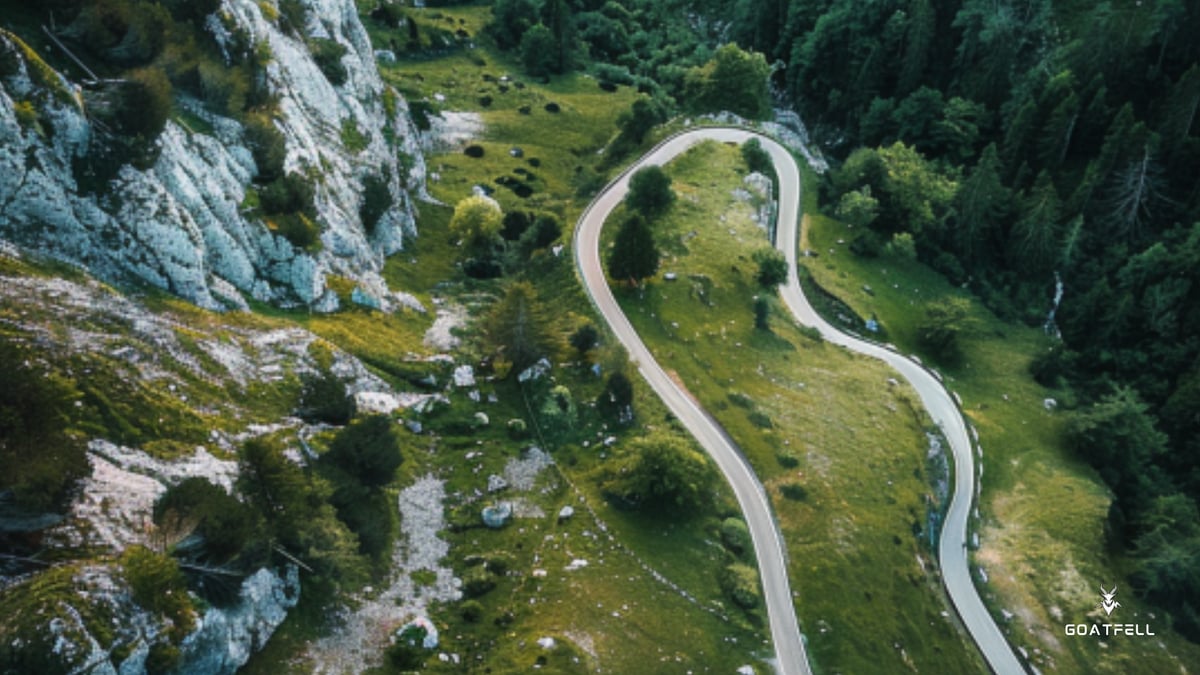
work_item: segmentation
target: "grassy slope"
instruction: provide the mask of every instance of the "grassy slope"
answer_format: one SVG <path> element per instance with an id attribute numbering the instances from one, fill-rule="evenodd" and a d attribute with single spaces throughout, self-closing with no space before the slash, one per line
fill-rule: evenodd
<path id="1" fill-rule="evenodd" d="M 1179 672 L 1180 663 L 1200 663 L 1200 649 L 1169 632 L 1162 616 L 1149 620 L 1146 608 L 1129 591 L 1121 592 L 1122 608 L 1113 621 L 1151 622 L 1160 639 L 1111 639 L 1104 647 L 1097 640 L 1064 637 L 1063 622 L 1083 622 L 1099 601 L 1099 585 L 1133 588 L 1124 577 L 1125 562 L 1105 552 L 1103 528 L 1110 496 L 1095 472 L 1065 451 L 1061 444 L 1065 413 L 1046 411 L 1042 401 L 1056 394 L 1039 386 L 1028 374 L 1028 362 L 1051 343 L 1038 329 L 1001 323 L 972 296 L 948 285 L 944 278 L 916 261 L 888 254 L 873 260 L 857 258 L 837 241 L 852 241 L 853 229 L 816 213 L 815 202 L 806 207 L 807 244 L 821 255 L 803 261 L 816 280 L 864 317 L 877 314 L 890 339 L 902 349 L 919 353 L 915 333 L 925 302 L 955 294 L 971 300 L 971 327 L 963 341 L 963 365 L 944 371 L 948 385 L 961 396 L 969 420 L 978 428 L 983 453 L 982 548 L 975 553 L 975 562 L 986 570 L 990 581 L 980 589 L 996 615 L 1002 610 L 1014 613 L 1007 630 L 1017 644 L 1039 652 L 1033 660 L 1046 671 L 1052 663 L 1057 672 Z M 863 284 L 870 286 L 874 294 L 865 293 Z"/>
<path id="2" fill-rule="evenodd" d="M 774 300 L 771 333 L 753 329 L 751 298 L 758 293 L 750 254 L 768 245 L 764 235 L 749 219 L 750 207 L 731 198 L 745 169 L 735 148 L 705 143 L 669 166 L 680 198 L 674 210 L 655 231 L 667 255 L 663 270 L 677 272 L 679 281 L 651 283 L 642 298 L 636 291 L 618 291 L 618 296 L 635 326 L 664 366 L 672 370 L 739 443 L 767 485 L 787 538 L 793 587 L 798 594 L 797 607 L 816 664 L 822 672 L 901 672 L 910 668 L 941 672 L 972 672 L 982 667 L 970 646 L 948 617 L 927 549 L 918 543 L 912 527 L 924 522 L 926 484 L 924 419 L 912 406 L 913 394 L 904 387 L 888 387 L 886 368 L 801 335 Z M 803 502 L 786 499 L 779 492 L 780 485 L 799 482 L 809 494 Z M 801 460 L 798 468 L 784 469 L 775 457 L 789 451 Z M 751 419 L 755 412 L 768 415 L 774 428 L 763 429 Z M 734 391 L 746 395 L 754 403 L 738 405 Z"/>
<path id="3" fill-rule="evenodd" d="M 444 533 L 451 543 L 451 563 L 460 574 L 467 571 L 471 556 L 503 553 L 510 561 L 510 575 L 495 578 L 498 587 L 481 598 L 485 614 L 478 624 L 463 621 L 456 606 L 437 608 L 432 614 L 443 636 L 439 651 L 457 653 L 481 671 L 507 672 L 530 667 L 540 654 L 549 657 L 547 667 L 556 672 L 583 672 L 601 667 L 612 672 L 641 672 L 651 663 L 660 672 L 730 672 L 767 654 L 759 615 L 734 615 L 727 622 L 700 606 L 726 613 L 715 576 L 728 556 L 719 545 L 716 515 L 673 522 L 653 515 L 609 509 L 595 483 L 605 470 L 605 452 L 573 444 L 554 448 L 558 467 L 542 477 L 541 489 L 523 496 L 551 517 L 519 521 L 500 532 L 474 527 Z M 480 89 L 488 91 L 497 99 L 484 115 L 486 157 L 474 160 L 457 151 L 428 157 L 429 167 L 443 177 L 429 186 L 434 196 L 451 205 L 472 188 L 521 166 L 538 174 L 536 195 L 524 201 L 501 187 L 495 195 L 506 209 L 518 207 L 553 210 L 570 223 L 584 204 L 573 197 L 573 172 L 609 135 L 617 115 L 635 96 L 627 89 L 615 94 L 602 92 L 591 79 L 575 75 L 501 94 L 481 74 L 519 73 L 517 67 L 482 49 L 382 67 L 385 78 L 412 97 L 445 95 L 445 110 L 479 110 Z M 500 404 L 475 407 L 456 396 L 452 412 L 484 410 L 494 421 L 489 429 L 466 437 L 443 435 L 431 453 L 412 451 L 399 483 L 431 470 L 447 480 L 447 493 L 469 495 L 525 445 L 507 439 L 500 427 L 507 418 L 525 416 L 519 390 L 508 383 L 496 383 Z M 497 285 L 465 279 L 454 263 L 460 255 L 446 230 L 451 208 L 422 203 L 418 238 L 386 264 L 386 279 L 427 302 L 440 296 L 478 310 L 497 292 Z M 543 299 L 574 311 L 562 312 L 569 324 L 592 316 L 566 255 L 558 259 L 546 252 L 529 263 Z M 310 327 L 358 354 L 400 352 L 389 342 L 391 330 L 408 350 L 412 329 L 425 330 L 426 317 L 409 329 L 385 321 L 337 328 L 339 313 L 325 322 L 305 319 Z M 291 658 L 316 632 L 300 620 L 288 622 L 280 637 L 252 663 L 249 672 L 269 672 Z M 452 17 L 474 35 L 486 8 L 461 8 L 414 12 L 421 27 L 449 22 L 432 16 Z M 598 395 L 600 383 L 580 370 L 563 369 L 556 376 L 583 404 Z M 451 522 L 476 525 L 481 503 L 453 497 L 446 502 Z M 646 420 L 664 419 L 661 405 L 639 386 L 636 406 Z M 697 599 L 698 606 L 652 577 L 652 569 Z M 554 636 L 561 647 L 546 655 L 534 643 L 541 636 Z M 563 524 L 552 517 L 565 503 L 575 505 L 577 516 Z M 585 414 L 588 435 L 598 439 L 610 433 Z M 562 568 L 575 557 L 590 560 L 588 568 L 567 574 Z M 429 672 L 456 672 L 459 668 L 430 659 Z M 525 149 L 525 159 L 511 158 L 506 151 L 515 144 Z M 493 620 L 511 610 L 516 621 L 504 627 Z M 553 116 L 541 108 L 552 99 L 564 110 Z M 368 23 L 377 45 L 389 35 Z M 483 457 L 466 462 L 466 452 L 481 450 Z M 583 505 L 594 507 L 609 534 Z M 549 572 L 543 579 L 530 575 L 536 567 Z M 542 158 L 541 168 L 530 167 L 529 157 Z M 514 112 L 530 102 L 533 115 Z M 293 663 L 294 672 L 305 672 L 303 660 Z"/>

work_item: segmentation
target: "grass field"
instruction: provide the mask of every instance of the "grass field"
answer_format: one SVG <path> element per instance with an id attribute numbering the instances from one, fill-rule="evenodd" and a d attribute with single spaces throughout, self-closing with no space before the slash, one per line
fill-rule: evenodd
<path id="1" fill-rule="evenodd" d="M 431 615 L 442 636 L 438 652 L 460 655 L 471 672 L 511 672 L 539 665 L 550 672 L 731 672 L 744 665 L 765 673 L 763 659 L 772 654 L 761 613 L 735 609 L 719 589 L 718 574 L 730 560 L 718 531 L 722 517 L 734 514 L 731 493 L 723 488 L 710 512 L 683 519 L 611 507 L 598 486 L 622 447 L 604 448 L 598 441 L 639 431 L 607 428 L 590 407 L 602 385 L 584 366 L 555 367 L 555 383 L 568 386 L 581 411 L 578 428 L 557 436 L 549 445 L 557 464 L 543 472 L 535 490 L 517 495 L 529 512 L 547 515 L 519 518 L 500 531 L 482 527 L 479 516 L 488 474 L 498 473 L 533 440 L 512 441 L 503 430 L 507 419 L 531 418 L 519 386 L 510 381 L 481 382 L 481 394 L 496 393 L 498 403 L 472 403 L 463 392 L 451 393 L 451 408 L 424 421 L 432 434 L 409 454 L 399 486 L 429 472 L 446 481 L 449 563 L 461 578 L 478 572 L 480 559 L 502 559 L 507 571 L 489 576 L 495 587 L 478 598 L 483 616 L 474 621 L 462 617 L 461 602 L 432 608 Z M 384 274 L 390 285 L 415 295 L 432 309 L 435 300 L 466 306 L 474 319 L 501 291 L 501 282 L 469 280 L 457 266 L 462 255 L 447 230 L 453 205 L 479 184 L 490 186 L 503 208 L 553 211 L 564 220 L 564 241 L 585 200 L 576 196 L 577 177 L 615 130 L 615 118 L 634 98 L 632 91 L 603 92 L 592 79 L 577 74 L 542 83 L 522 79 L 518 68 L 484 46 L 459 45 L 438 54 L 402 58 L 394 65 L 380 64 L 385 79 L 414 102 L 423 101 L 433 110 L 477 112 L 484 124 L 479 136 L 463 143 L 483 146 L 485 156 L 473 159 L 456 146 L 427 155 L 431 194 L 446 205 L 420 204 L 419 235 L 387 263 Z M 324 319 L 292 317 L 386 371 L 412 347 L 433 317 L 405 315 L 395 322 L 372 312 L 342 325 L 343 312 Z M 568 329 L 594 318 L 566 253 L 559 258 L 548 251 L 535 254 L 525 272 Z M 305 644 L 319 634 L 312 618 L 299 614 L 251 665 L 249 673 L 266 673 L 282 662 L 292 663 L 292 672 L 306 672 Z M 472 36 L 486 20 L 487 7 L 411 11 L 425 37 L 428 27 L 459 26 Z M 651 424 L 666 418 L 661 404 L 640 384 L 634 389 L 639 420 Z M 470 363 L 480 357 L 477 329 L 468 324 L 455 359 Z M 492 424 L 467 434 L 454 422 L 484 410 Z M 495 180 L 503 175 L 518 179 L 536 190 L 524 199 Z M 430 656 L 427 672 L 461 672 L 465 667 Z M 379 48 L 395 37 L 364 18 Z M 562 523 L 554 517 L 563 505 L 573 505 L 577 514 Z M 545 392 L 535 387 L 528 391 L 535 412 Z M 558 646 L 546 651 L 536 641 L 551 636 Z M 588 566 L 568 572 L 566 568 L 575 559 L 588 560 Z M 550 101 L 560 106 L 556 114 L 544 109 Z M 512 147 L 522 148 L 522 158 L 509 154 Z"/>
<path id="2" fill-rule="evenodd" d="M 779 302 L 772 298 L 771 331 L 753 328 L 752 298 L 762 291 L 754 281 L 753 251 L 769 246 L 765 234 L 750 220 L 751 207 L 730 194 L 741 185 L 745 167 L 736 148 L 707 142 L 668 165 L 679 198 L 673 210 L 654 230 L 666 256 L 662 270 L 677 273 L 678 281 L 653 280 L 643 292 L 618 288 L 618 300 L 656 356 L 736 439 L 767 486 L 785 534 L 797 610 L 818 672 L 974 672 L 982 666 L 958 627 L 940 591 L 935 564 L 922 535 L 930 486 L 926 462 L 926 418 L 914 407 L 915 395 L 904 386 L 889 386 L 887 368 L 810 338 L 796 328 Z"/>
<path id="3" fill-rule="evenodd" d="M 955 295 L 970 301 L 969 327 L 962 340 L 963 358 L 959 366 L 941 369 L 950 388 L 961 396 L 968 419 L 978 430 L 983 451 L 981 547 L 974 554 L 974 563 L 985 570 L 989 580 L 980 591 L 1015 644 L 1024 647 L 1041 670 L 1069 673 L 1149 673 L 1180 672 L 1180 665 L 1200 663 L 1200 649 L 1169 632 L 1164 615 L 1154 617 L 1136 598 L 1126 577 L 1126 562 L 1106 552 L 1103 527 L 1111 495 L 1093 470 L 1064 449 L 1061 439 L 1067 411 L 1045 409 L 1044 400 L 1059 395 L 1038 385 L 1028 373 L 1029 362 L 1052 342 L 1037 329 L 1001 322 L 974 298 L 915 260 L 887 253 L 871 260 L 850 254 L 847 244 L 857 234 L 852 228 L 817 213 L 814 202 L 807 203 L 805 219 L 807 241 L 800 246 L 818 251 L 819 257 L 802 259 L 813 278 L 862 317 L 877 315 L 890 340 L 907 352 L 921 353 L 915 334 L 926 302 Z M 1085 623 L 1099 600 L 1099 585 L 1119 585 L 1122 589 L 1121 622 L 1152 622 L 1158 639 L 1099 640 L 1065 637 L 1063 623 Z M 922 354 L 927 363 L 936 363 L 929 354 Z"/>

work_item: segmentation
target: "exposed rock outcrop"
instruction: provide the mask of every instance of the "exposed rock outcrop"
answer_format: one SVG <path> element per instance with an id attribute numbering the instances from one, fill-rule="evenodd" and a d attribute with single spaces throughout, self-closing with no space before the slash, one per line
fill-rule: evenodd
<path id="1" fill-rule="evenodd" d="M 0 47 L 13 72 L 0 79 L 0 237 L 84 266 L 106 280 L 136 279 L 167 290 L 207 308 L 245 307 L 246 297 L 286 305 L 306 305 L 326 312 L 337 308 L 337 297 L 325 286 L 328 273 L 351 278 L 377 299 L 390 295 L 379 273 L 385 256 L 402 248 L 404 236 L 415 234 L 412 196 L 424 196 L 425 164 L 404 100 L 393 91 L 385 93 L 369 40 L 352 0 L 301 0 L 307 19 L 298 36 L 287 34 L 252 0 L 227 0 L 204 26 L 222 46 L 237 35 L 269 50 L 271 58 L 264 71 L 268 88 L 279 102 L 275 125 L 285 138 L 285 169 L 315 177 L 315 220 L 321 229 L 319 251 L 301 249 L 269 229 L 263 219 L 244 208 L 248 188 L 258 171 L 239 122 L 210 112 L 197 101 L 180 98 L 180 106 L 206 123 L 199 132 L 172 118 L 158 138 L 159 156 L 149 168 L 120 167 L 111 183 L 96 196 L 83 192 L 74 165 L 90 151 L 97 133 L 78 96 L 62 94 L 78 90 L 63 78 L 47 87 L 44 64 L 36 62 L 12 39 L 0 34 Z M 347 49 L 340 60 L 347 77 L 335 87 L 310 55 L 305 38 L 332 40 Z M 364 198 L 363 180 L 369 175 L 383 181 L 392 202 L 368 233 L 359 214 Z M 38 124 L 20 121 L 17 104 L 35 106 Z M 349 129 L 357 142 L 343 143 Z"/>

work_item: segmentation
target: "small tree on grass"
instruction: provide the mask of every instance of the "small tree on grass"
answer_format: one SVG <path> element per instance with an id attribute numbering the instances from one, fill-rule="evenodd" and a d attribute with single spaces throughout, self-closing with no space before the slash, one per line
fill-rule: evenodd
<path id="1" fill-rule="evenodd" d="M 639 213 L 648 219 L 653 219 L 664 215 L 674 203 L 675 195 L 671 187 L 671 178 L 660 166 L 650 166 L 639 170 L 632 175 L 629 182 L 629 190 L 625 200 L 628 205 L 634 212 Z"/>
<path id="2" fill-rule="evenodd" d="M 631 456 L 624 473 L 614 481 L 613 488 L 627 500 L 632 502 L 674 509 L 682 513 L 693 513 L 711 504 L 716 475 L 707 457 L 683 439 L 661 432 L 655 432 L 630 443 L 629 449 Z"/>
<path id="3" fill-rule="evenodd" d="M 922 319 L 918 326 L 918 337 L 921 343 L 936 358 L 943 363 L 952 364 L 957 363 L 961 358 L 960 334 L 966 329 L 969 304 L 967 300 L 957 297 L 952 297 L 930 303 L 926 308 Z"/>
<path id="4" fill-rule="evenodd" d="M 628 377 L 622 371 L 615 371 L 608 378 L 603 391 L 597 400 L 597 407 L 602 414 L 623 423 L 632 420 L 633 387 Z"/>
<path id="5" fill-rule="evenodd" d="M 769 330 L 769 318 L 770 310 L 769 303 L 765 297 L 759 296 L 755 298 L 754 303 L 755 327 L 760 330 Z"/>
<path id="6" fill-rule="evenodd" d="M 744 143 L 741 147 L 741 154 L 743 159 L 751 172 L 757 172 L 769 175 L 773 168 L 773 163 L 769 155 L 758 139 L 752 138 Z"/>
<path id="7" fill-rule="evenodd" d="M 569 341 L 572 347 L 577 351 L 580 358 L 586 357 L 586 354 L 598 344 L 599 338 L 598 330 L 590 323 L 581 326 L 571 334 Z"/>
<path id="8" fill-rule="evenodd" d="M 609 275 L 615 280 L 622 281 L 628 280 L 635 283 L 654 275 L 658 270 L 660 254 L 651 231 L 645 220 L 641 216 L 634 214 L 622 223 L 616 237 L 608 262 Z"/>
<path id="9" fill-rule="evenodd" d="M 499 205 L 494 199 L 480 195 L 475 195 L 458 201 L 449 225 L 451 233 L 462 239 L 467 246 L 473 249 L 485 248 L 494 241 L 500 232 L 503 221 L 503 214 Z"/>
<path id="10" fill-rule="evenodd" d="M 753 253 L 753 258 L 758 267 L 756 279 L 759 284 L 766 288 L 773 289 L 787 280 L 788 269 L 786 260 L 782 252 L 774 248 L 763 248 Z"/>
<path id="11" fill-rule="evenodd" d="M 545 307 L 539 300 L 535 288 L 529 282 L 515 282 L 508 286 L 502 299 L 494 305 L 484 322 L 484 331 L 491 345 L 511 362 L 513 371 L 517 373 L 534 364 L 540 357 L 552 355 L 559 350 L 561 337 L 556 331 L 554 321 Z"/>
<path id="12" fill-rule="evenodd" d="M 721 587 L 737 605 L 745 609 L 751 609 L 758 605 L 761 597 L 759 590 L 758 576 L 756 571 L 747 565 L 735 562 L 724 569 L 721 575 L 720 582 Z"/>
<path id="13" fill-rule="evenodd" d="M 307 374 L 302 377 L 302 389 L 298 414 L 304 420 L 310 422 L 319 422 L 340 426 L 348 424 L 354 413 L 354 399 L 350 397 L 344 382 L 329 370 Z"/>
<path id="14" fill-rule="evenodd" d="M 322 461 L 332 462 L 354 478 L 361 485 L 371 488 L 381 487 L 390 483 L 402 461 L 399 441 L 390 418 L 384 415 L 372 415 L 341 430 L 331 443 L 329 451 L 322 457 Z"/>

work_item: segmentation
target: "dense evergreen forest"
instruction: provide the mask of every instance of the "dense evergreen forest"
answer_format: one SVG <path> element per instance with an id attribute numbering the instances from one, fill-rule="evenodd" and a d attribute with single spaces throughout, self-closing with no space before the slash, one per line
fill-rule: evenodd
<path id="1" fill-rule="evenodd" d="M 1109 517 L 1110 545 L 1132 557 L 1139 592 L 1170 610 L 1177 629 L 1200 640 L 1200 380 L 1200 42 L 1200 7 L 1182 0 L 713 0 L 700 3 L 596 0 L 496 0 L 493 35 L 499 47 L 514 50 L 532 74 L 546 75 L 587 66 L 602 81 L 636 85 L 651 98 L 625 115 L 615 151 L 636 145 L 646 129 L 674 112 L 729 109 L 752 118 L 769 114 L 753 76 L 769 74 L 775 105 L 797 110 L 838 162 L 822 186 L 824 209 L 863 228 L 852 250 L 869 257 L 898 237 L 928 263 L 983 299 L 1000 316 L 1045 327 L 1062 340 L 1032 366 L 1037 380 L 1056 389 L 1071 418 L 1067 442 L 1095 467 L 1116 495 Z M 1061 304 L 1048 320 L 1061 281 Z"/>

